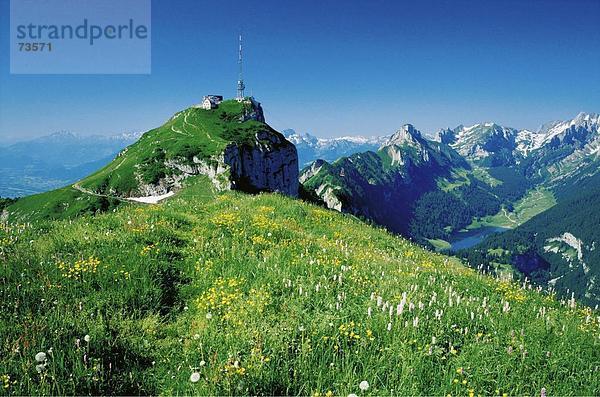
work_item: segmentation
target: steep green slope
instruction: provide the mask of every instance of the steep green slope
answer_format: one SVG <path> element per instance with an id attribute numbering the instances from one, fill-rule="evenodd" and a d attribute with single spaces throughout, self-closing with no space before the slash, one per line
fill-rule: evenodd
<path id="1" fill-rule="evenodd" d="M 186 179 L 187 187 L 160 205 L 120 207 L 114 212 L 67 221 L 39 222 L 32 224 L 2 224 L 0 231 L 0 385 L 5 394 L 191 394 L 214 395 L 237 394 L 290 394 L 459 395 L 536 395 L 544 387 L 549 395 L 595 395 L 600 393 L 600 324 L 598 313 L 572 302 L 559 302 L 549 295 L 481 275 L 450 258 L 424 251 L 413 244 L 347 216 L 275 194 L 247 195 L 235 192 L 215 194 L 209 178 L 195 177 Z M 360 393 L 359 382 L 368 381 L 369 389 Z"/>
<path id="2" fill-rule="evenodd" d="M 301 182 L 306 190 L 312 192 L 326 203 L 328 207 L 367 218 L 396 232 L 408 235 L 414 202 L 425 192 L 438 189 L 439 179 L 453 180 L 458 179 L 462 182 L 463 168 L 469 165 L 450 147 L 423 138 L 420 132 L 411 125 L 405 125 L 397 132 L 376 152 L 365 152 L 342 158 L 330 164 L 323 161 L 316 162 L 301 172 Z M 460 175 L 457 179 L 452 175 Z"/>
<path id="3" fill-rule="evenodd" d="M 61 219 L 71 219 L 86 214 L 94 214 L 100 212 L 105 212 L 125 203 L 124 201 L 117 198 L 107 197 L 84 193 L 72 187 L 66 187 L 52 191 L 20 198 L 5 207 L 5 218 L 18 222 L 28 222 L 38 220 Z"/>
<path id="4" fill-rule="evenodd" d="M 447 239 L 453 234 L 484 217 L 495 215 L 525 194 L 529 185 L 524 176 L 512 168 L 502 166 L 487 168 L 471 165 L 451 147 L 443 143 L 427 140 L 412 125 L 406 125 L 389 139 L 379 151 L 355 154 L 349 157 L 340 159 L 330 164 L 323 161 L 316 162 L 302 171 L 301 181 L 305 189 L 317 196 L 331 208 L 361 216 L 425 244 L 434 240 Z"/>
<path id="5" fill-rule="evenodd" d="M 268 127 L 262 122 L 257 120 L 243 121 L 245 115 L 254 111 L 252 104 L 230 100 L 221 103 L 217 109 L 209 110 L 192 107 L 177 113 L 163 125 L 144 134 L 139 141 L 125 149 L 113 162 L 80 182 L 80 186 L 95 192 L 108 193 L 120 196 L 143 195 L 139 186 L 145 184 L 156 185 L 164 178 L 180 173 L 177 169 L 164 165 L 168 161 L 184 167 L 194 165 L 194 159 L 216 162 L 215 156 L 223 152 L 226 146 L 232 142 L 251 144 L 256 133 Z"/>
<path id="6" fill-rule="evenodd" d="M 600 241 L 600 177 L 596 175 L 577 185 L 577 189 L 556 189 L 558 203 L 512 231 L 489 237 L 481 244 L 461 254 L 472 263 L 493 267 L 503 264 L 510 264 L 521 274 L 543 285 L 549 284 L 568 297 L 571 293 L 588 304 L 595 305 L 600 304 L 600 250 L 596 249 Z"/>
<path id="7" fill-rule="evenodd" d="M 231 188 L 253 192 L 264 191 L 277 191 L 291 195 L 297 195 L 298 175 L 297 156 L 295 148 L 283 136 L 265 123 L 262 108 L 252 97 L 244 101 L 228 100 L 221 102 L 216 109 L 207 110 L 192 107 L 177 113 L 162 126 L 147 132 L 136 142 L 125 149 L 108 165 L 69 187 L 22 198 L 12 205 L 6 205 L 2 217 L 21 222 L 42 219 L 63 219 L 105 211 L 130 202 L 137 197 L 160 196 L 177 191 L 186 178 L 196 175 L 209 175 L 215 185 L 223 189 Z"/>

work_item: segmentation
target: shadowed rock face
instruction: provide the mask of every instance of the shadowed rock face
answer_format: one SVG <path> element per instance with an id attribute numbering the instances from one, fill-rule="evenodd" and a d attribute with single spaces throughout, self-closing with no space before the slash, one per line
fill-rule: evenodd
<path id="1" fill-rule="evenodd" d="M 273 131 L 264 130 L 256 134 L 255 141 L 253 145 L 231 145 L 226 148 L 223 158 L 224 163 L 229 167 L 231 188 L 251 192 L 258 192 L 262 191 L 277 192 L 294 197 L 298 196 L 299 177 L 298 158 L 295 146 L 289 142 L 280 134 Z"/>

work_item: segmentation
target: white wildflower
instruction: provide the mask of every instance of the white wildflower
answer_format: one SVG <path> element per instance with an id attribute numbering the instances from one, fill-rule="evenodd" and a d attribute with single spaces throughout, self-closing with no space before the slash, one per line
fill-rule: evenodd
<path id="1" fill-rule="evenodd" d="M 200 379 L 200 373 L 196 371 L 191 374 L 190 379 L 191 382 L 194 383 L 198 382 Z"/>
<path id="2" fill-rule="evenodd" d="M 361 382 L 360 381 L 359 387 L 361 391 L 365 391 L 368 390 L 369 386 L 369 384 L 366 380 Z"/>

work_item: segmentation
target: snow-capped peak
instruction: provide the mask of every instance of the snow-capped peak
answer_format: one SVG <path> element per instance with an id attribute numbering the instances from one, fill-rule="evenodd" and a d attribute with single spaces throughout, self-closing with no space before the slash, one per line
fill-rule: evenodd
<path id="1" fill-rule="evenodd" d="M 283 131 L 284 137 L 295 145 L 305 145 L 313 147 L 319 146 L 324 139 L 316 137 L 308 133 L 299 133 L 292 129 L 288 129 Z"/>
<path id="2" fill-rule="evenodd" d="M 580 112 L 576 117 L 570 120 L 562 121 L 553 121 L 542 125 L 536 133 L 528 130 L 521 130 L 518 135 L 517 140 L 518 145 L 517 149 L 525 155 L 534 150 L 538 149 L 552 141 L 554 138 L 564 136 L 567 132 L 573 128 L 584 128 L 593 133 L 600 133 L 600 115 L 595 113 L 588 113 Z"/>
<path id="3" fill-rule="evenodd" d="M 282 131 L 284 135 L 288 140 L 296 145 L 305 144 L 310 146 L 321 147 L 332 145 L 344 144 L 347 143 L 359 145 L 368 144 L 382 144 L 388 137 L 373 136 L 369 137 L 360 135 L 356 136 L 345 136 L 329 138 L 324 138 L 316 137 L 308 133 L 299 133 L 292 129 L 287 129 Z"/>
<path id="4" fill-rule="evenodd" d="M 571 122 L 573 126 L 574 125 L 580 126 L 584 124 L 599 124 L 600 122 L 600 115 L 595 113 L 588 113 L 580 112 Z"/>

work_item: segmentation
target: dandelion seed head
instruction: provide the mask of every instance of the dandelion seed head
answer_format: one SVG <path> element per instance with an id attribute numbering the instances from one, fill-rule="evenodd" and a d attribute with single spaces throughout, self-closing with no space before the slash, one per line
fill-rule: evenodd
<path id="1" fill-rule="evenodd" d="M 360 390 L 364 391 L 368 390 L 369 387 L 369 383 L 365 380 L 360 382 L 359 387 Z"/>
<path id="2" fill-rule="evenodd" d="M 196 371 L 191 374 L 190 379 L 191 382 L 194 383 L 198 382 L 200 379 L 200 373 Z"/>
<path id="3" fill-rule="evenodd" d="M 35 356 L 35 360 L 38 362 L 42 362 L 46 360 L 46 353 L 44 352 L 38 352 Z"/>

